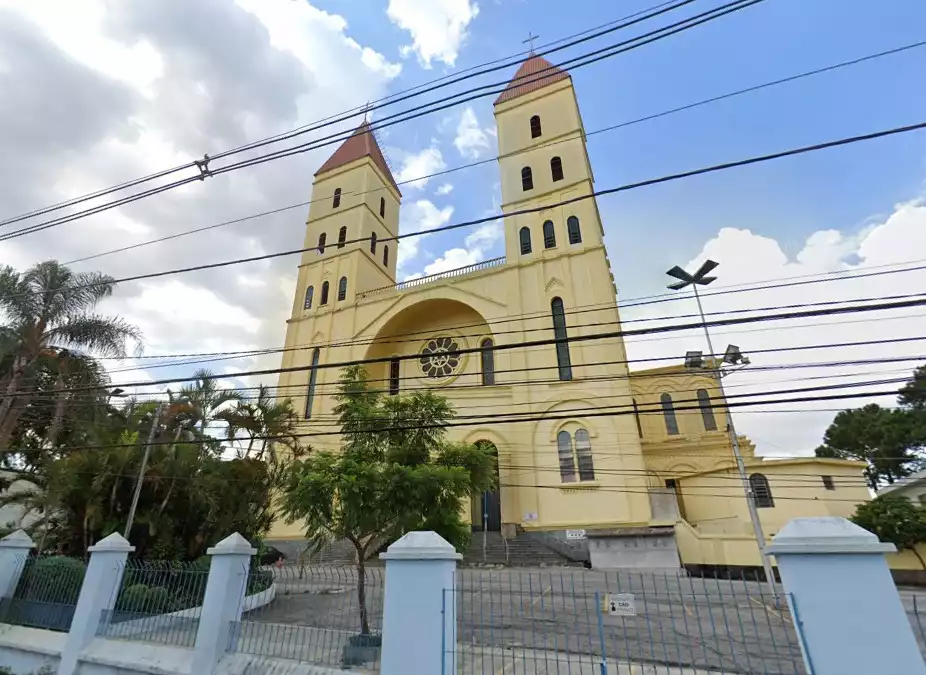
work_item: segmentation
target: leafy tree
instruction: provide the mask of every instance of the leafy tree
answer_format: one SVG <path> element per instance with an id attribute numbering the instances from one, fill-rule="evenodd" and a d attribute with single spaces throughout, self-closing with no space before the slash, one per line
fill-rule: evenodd
<path id="1" fill-rule="evenodd" d="M 281 501 L 282 512 L 289 522 L 302 521 L 308 541 L 317 549 L 334 540 L 347 539 L 356 548 L 361 635 L 370 633 L 365 597 L 365 561 L 380 548 L 411 530 L 434 529 L 460 549 L 468 544 L 471 529 L 462 521 L 460 506 L 463 500 L 491 488 L 495 479 L 494 457 L 484 449 L 471 445 L 448 443 L 445 424 L 455 416 L 448 400 L 428 391 L 388 397 L 369 388 L 366 373 L 361 366 L 350 366 L 342 373 L 336 409 L 344 439 L 340 453 L 317 452 L 294 464 L 287 476 Z"/>
<path id="2" fill-rule="evenodd" d="M 920 452 L 926 438 L 921 414 L 907 409 L 884 409 L 874 403 L 861 408 L 843 411 L 837 414 L 824 436 L 824 443 L 814 451 L 817 457 L 823 457 L 866 461 L 865 477 L 870 487 L 875 490 L 885 482 L 891 483 L 910 474 L 923 466 L 923 459 Z"/>
<path id="3" fill-rule="evenodd" d="M 200 437 L 205 437 L 205 431 L 208 421 L 215 419 L 220 409 L 228 403 L 241 400 L 241 394 L 235 390 L 225 389 L 219 389 L 216 381 L 209 370 L 201 369 L 194 373 L 194 381 L 180 389 L 178 399 L 188 405 L 190 413 L 199 426 Z"/>
<path id="4" fill-rule="evenodd" d="M 926 510 L 900 495 L 886 494 L 866 503 L 860 504 L 851 520 L 858 525 L 878 536 L 881 541 L 895 544 L 899 550 L 910 550 L 916 556 L 924 570 L 926 570 L 926 562 L 916 549 L 916 544 L 926 542 Z"/>
<path id="5" fill-rule="evenodd" d="M 916 368 L 911 379 L 899 390 L 898 402 L 902 405 L 920 411 L 926 411 L 926 365 Z"/>
<path id="6" fill-rule="evenodd" d="M 287 449 L 289 455 L 298 455 L 300 451 L 296 434 L 299 418 L 290 399 L 278 401 L 273 398 L 267 386 L 261 385 L 256 399 L 251 401 L 239 399 L 234 407 L 217 413 L 216 418 L 226 421 L 228 425 L 227 435 L 229 440 L 237 439 L 240 431 L 248 436 L 246 448 L 239 450 L 239 457 L 249 457 L 253 456 L 257 459 L 266 459 L 275 465 L 278 461 L 277 450 L 281 446 Z"/>
<path id="7" fill-rule="evenodd" d="M 115 282 L 111 277 L 97 273 L 75 273 L 55 261 L 45 261 L 20 274 L 9 266 L 0 267 L 0 316 L 4 317 L 0 330 L 0 389 L 5 395 L 0 402 L 0 458 L 4 459 L 9 452 L 10 441 L 25 410 L 33 400 L 42 361 L 68 359 L 87 353 L 124 357 L 129 342 L 139 343 L 141 335 L 138 329 L 119 318 L 102 316 L 92 312 L 99 302 L 112 294 Z M 56 371 L 63 375 L 66 368 L 60 363 Z"/>

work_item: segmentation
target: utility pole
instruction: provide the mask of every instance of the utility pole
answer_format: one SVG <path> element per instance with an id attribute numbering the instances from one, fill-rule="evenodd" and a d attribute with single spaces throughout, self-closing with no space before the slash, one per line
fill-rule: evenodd
<path id="1" fill-rule="evenodd" d="M 763 529 L 755 502 L 755 495 L 748 478 L 732 416 L 728 407 L 724 407 L 728 421 L 727 428 L 737 468 L 743 487 L 749 513 L 768 585 L 772 596 L 777 601 L 778 597 L 775 587 L 775 576 L 766 549 L 766 543 Z M 709 259 L 692 275 L 676 265 L 666 273 L 680 281 L 667 287 L 672 290 L 679 290 L 688 286 L 692 286 L 712 362 L 712 368 L 716 377 L 720 394 L 726 405 L 726 398 L 722 381 L 723 373 L 721 367 L 722 361 L 716 357 L 699 294 L 698 286 L 707 285 L 716 280 L 716 277 L 706 276 L 720 264 Z"/>
<path id="2" fill-rule="evenodd" d="M 128 540 L 133 523 L 143 484 L 144 476 L 150 456 L 151 447 L 158 428 L 160 419 L 166 404 L 161 403 L 155 411 L 145 448 L 145 449 L 136 484 L 124 534 L 125 539 Z"/>

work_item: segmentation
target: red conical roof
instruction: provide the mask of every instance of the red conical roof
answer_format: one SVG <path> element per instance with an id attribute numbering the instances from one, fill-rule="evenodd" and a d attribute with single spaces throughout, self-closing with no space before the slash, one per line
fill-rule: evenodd
<path id="1" fill-rule="evenodd" d="M 543 88 L 559 81 L 569 79 L 570 75 L 541 56 L 531 54 L 522 64 L 513 78 L 495 101 L 494 106 Z"/>
<path id="2" fill-rule="evenodd" d="M 400 192 L 369 123 L 365 120 L 340 146 L 318 170 L 315 174 L 317 176 L 368 156 L 386 177 L 389 182 L 396 190 Z"/>

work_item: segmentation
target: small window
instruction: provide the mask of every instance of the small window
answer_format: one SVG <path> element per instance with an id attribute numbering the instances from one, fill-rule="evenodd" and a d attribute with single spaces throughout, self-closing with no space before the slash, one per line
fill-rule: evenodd
<path id="1" fill-rule="evenodd" d="M 563 302 L 561 298 L 557 297 L 551 301 L 551 308 L 554 332 L 554 336 L 556 340 L 556 354 L 558 366 L 558 375 L 560 380 L 565 381 L 572 380 L 571 361 L 569 349 L 565 315 Z"/>
<path id="2" fill-rule="evenodd" d="M 313 297 L 314 293 L 314 286 L 309 286 L 306 290 L 305 294 L 304 303 L 304 310 L 309 310 L 312 306 Z"/>
<path id="3" fill-rule="evenodd" d="M 533 189 L 532 172 L 531 167 L 523 167 L 521 171 L 522 183 L 522 190 L 527 191 Z"/>
<path id="4" fill-rule="evenodd" d="M 320 301 L 320 305 L 325 305 L 328 303 L 329 287 L 329 282 L 325 281 L 322 285 L 321 296 Z"/>
<path id="5" fill-rule="evenodd" d="M 667 393 L 663 393 L 660 398 L 667 434 L 672 435 L 679 435 L 679 429 L 673 402 L 671 395 Z"/>
<path id="6" fill-rule="evenodd" d="M 389 262 L 389 249 L 388 245 L 384 245 L 383 250 L 383 264 L 384 266 L 388 266 Z"/>
<path id="7" fill-rule="evenodd" d="M 347 291 L 347 284 L 348 284 L 346 276 L 342 276 L 339 281 L 338 285 L 337 300 L 339 301 L 343 301 L 346 299 Z"/>
<path id="8" fill-rule="evenodd" d="M 595 479 L 594 468 L 589 435 L 587 429 L 580 429 L 575 432 L 575 447 L 580 481 L 591 481 Z"/>
<path id="9" fill-rule="evenodd" d="M 395 358 L 390 361 L 389 380 L 389 395 L 396 395 L 399 393 L 400 383 L 400 359 Z"/>
<path id="10" fill-rule="evenodd" d="M 386 203 L 384 198 L 381 197 L 380 202 L 379 212 L 380 216 L 384 218 L 385 216 Z"/>
<path id="11" fill-rule="evenodd" d="M 677 488 L 677 483 L 676 479 L 666 479 L 664 482 L 666 490 L 667 489 L 676 490 Z"/>
<path id="12" fill-rule="evenodd" d="M 557 436 L 557 445 L 561 477 L 562 482 L 575 482 L 576 478 L 575 471 L 575 464 L 572 446 L 572 440 L 569 432 L 564 430 L 559 432 Z"/>
<path id="13" fill-rule="evenodd" d="M 567 220 L 567 227 L 569 243 L 572 244 L 577 244 L 582 242 L 579 219 L 575 216 L 570 216 Z"/>
<path id="14" fill-rule="evenodd" d="M 834 481 L 832 476 L 828 475 L 820 475 L 825 489 L 828 490 L 835 490 L 835 486 Z"/>
<path id="15" fill-rule="evenodd" d="M 337 246 L 339 248 L 343 248 L 345 245 L 347 233 L 347 226 L 342 226 L 339 230 Z"/>
<path id="16" fill-rule="evenodd" d="M 325 249 L 326 241 L 326 233 L 320 233 L 318 240 L 318 251 L 319 255 L 323 254 Z"/>
<path id="17" fill-rule="evenodd" d="M 333 208 L 337 208 L 340 206 L 341 196 L 342 189 L 338 188 L 334 190 L 333 201 Z"/>
<path id="18" fill-rule="evenodd" d="M 531 138 L 536 138 L 542 136 L 542 130 L 540 117 L 537 115 L 535 115 L 530 118 L 530 124 Z"/>
<path id="19" fill-rule="evenodd" d="M 643 438 L 643 432 L 639 409 L 636 400 L 632 399 L 633 412 L 635 418 L 636 426 L 639 438 Z"/>
<path id="20" fill-rule="evenodd" d="M 520 251 L 522 255 L 526 255 L 532 253 L 531 240 L 531 236 L 529 227 L 525 226 L 519 230 L 519 235 Z"/>
<path id="21" fill-rule="evenodd" d="M 492 339 L 486 338 L 480 344 L 481 351 L 482 385 L 495 385 L 494 355 L 494 344 Z"/>
<path id="22" fill-rule="evenodd" d="M 749 476 L 749 482 L 756 508 L 774 508 L 774 500 L 768 479 L 762 474 L 758 473 Z"/>
<path id="23" fill-rule="evenodd" d="M 551 220 L 548 220 L 543 223 L 542 230 L 544 242 L 544 246 L 546 249 L 555 248 L 556 244 L 554 225 Z"/>
<path id="24" fill-rule="evenodd" d="M 376 254 L 377 240 L 377 236 L 374 231 L 371 235 L 370 252 L 374 255 Z"/>
<path id="25" fill-rule="evenodd" d="M 313 353 L 309 375 L 309 381 L 306 400 L 305 413 L 305 418 L 310 419 L 312 415 L 312 409 L 314 400 L 317 378 L 317 368 L 319 363 L 320 353 L 320 348 L 315 348 Z"/>
<path id="26" fill-rule="evenodd" d="M 554 182 L 558 181 L 563 180 L 564 176 L 563 172 L 562 159 L 558 156 L 554 156 L 550 162 L 552 179 Z"/>
<path id="27" fill-rule="evenodd" d="M 704 427 L 706 431 L 713 431 L 717 430 L 717 426 L 709 393 L 704 389 L 698 389 L 697 394 L 698 404 L 700 408 Z"/>

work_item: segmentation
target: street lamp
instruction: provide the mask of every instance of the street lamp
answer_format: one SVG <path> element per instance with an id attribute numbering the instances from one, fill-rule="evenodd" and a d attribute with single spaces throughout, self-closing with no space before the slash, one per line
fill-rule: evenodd
<path id="1" fill-rule="evenodd" d="M 715 373 L 721 397 L 726 402 L 722 379 L 721 363 L 728 363 L 732 365 L 749 363 L 737 346 L 729 344 L 721 361 L 716 358 L 699 294 L 698 287 L 707 285 L 716 280 L 717 276 L 708 276 L 720 263 L 707 259 L 694 274 L 690 274 L 680 267 L 675 266 L 666 273 L 679 281 L 668 286 L 672 290 L 680 290 L 690 286 L 693 290 L 711 358 L 711 365 Z M 748 508 L 768 584 L 771 588 L 773 597 L 777 597 L 775 591 L 773 571 L 767 554 L 764 534 L 757 510 L 753 491 L 747 475 L 731 413 L 727 410 L 727 429 L 746 498 Z M 686 365 L 697 363 L 701 364 L 701 353 L 689 351 L 686 355 Z"/>

